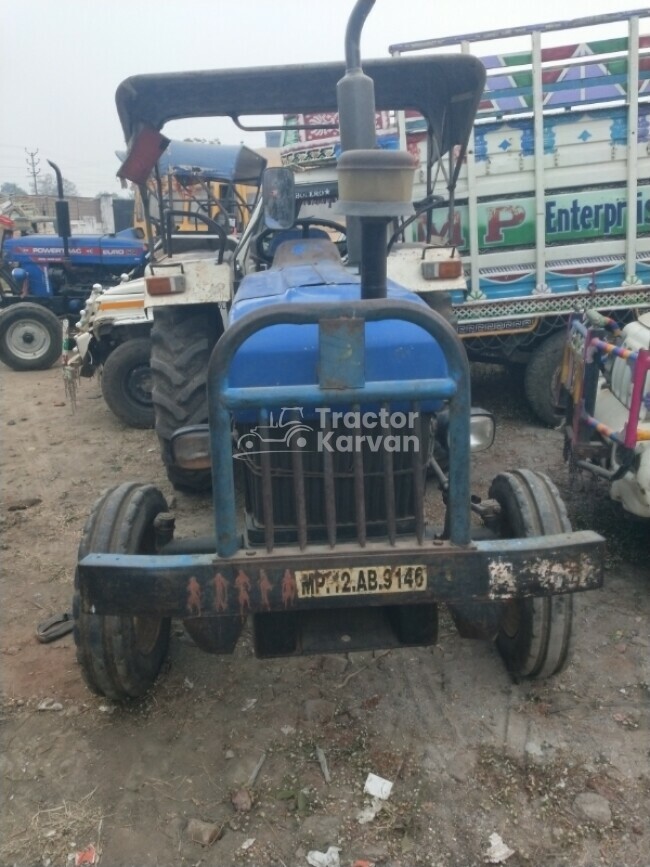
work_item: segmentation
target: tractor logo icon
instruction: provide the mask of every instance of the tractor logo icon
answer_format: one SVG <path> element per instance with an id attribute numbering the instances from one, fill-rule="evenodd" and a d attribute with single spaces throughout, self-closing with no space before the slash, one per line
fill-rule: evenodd
<path id="1" fill-rule="evenodd" d="M 272 411 L 269 415 L 269 424 L 255 427 L 241 436 L 237 441 L 235 457 L 241 458 L 247 455 L 259 454 L 262 450 L 271 451 L 284 451 L 306 448 L 308 441 L 307 436 L 313 429 L 303 421 L 303 407 L 282 407 L 277 421 L 275 420 Z"/>

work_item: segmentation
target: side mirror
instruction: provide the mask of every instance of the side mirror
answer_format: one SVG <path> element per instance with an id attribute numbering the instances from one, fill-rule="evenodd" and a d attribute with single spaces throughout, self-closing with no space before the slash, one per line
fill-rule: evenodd
<path id="1" fill-rule="evenodd" d="M 294 174 L 289 168 L 270 168 L 263 171 L 262 192 L 264 211 L 264 218 L 266 227 L 273 230 L 287 229 L 294 225 L 296 211 Z"/>

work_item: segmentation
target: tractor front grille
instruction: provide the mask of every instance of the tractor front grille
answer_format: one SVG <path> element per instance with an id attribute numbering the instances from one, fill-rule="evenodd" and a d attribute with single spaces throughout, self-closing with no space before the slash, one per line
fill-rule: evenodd
<path id="1" fill-rule="evenodd" d="M 248 540 L 253 545 L 265 544 L 269 551 L 277 544 L 297 544 L 303 549 L 308 542 L 326 542 L 333 546 L 339 541 L 355 539 L 363 546 L 367 538 L 387 536 L 393 544 L 397 535 L 405 533 L 416 534 L 421 541 L 423 533 L 423 501 L 430 426 L 430 417 L 418 415 L 415 428 L 408 431 L 409 440 L 404 450 L 385 448 L 387 436 L 396 437 L 402 445 L 405 434 L 400 431 L 382 431 L 382 444 L 377 448 L 377 431 L 363 428 L 331 432 L 330 446 L 337 446 L 337 435 L 353 437 L 352 451 L 328 450 L 321 442 L 332 429 L 303 424 L 298 435 L 283 440 L 282 431 L 261 425 L 237 424 L 238 443 L 247 442 L 256 430 L 255 448 L 238 448 L 238 462 L 243 470 Z"/>

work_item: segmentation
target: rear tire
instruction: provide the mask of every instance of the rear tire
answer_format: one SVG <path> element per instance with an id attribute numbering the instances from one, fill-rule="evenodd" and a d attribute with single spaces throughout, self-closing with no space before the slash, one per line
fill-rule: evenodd
<path id="1" fill-rule="evenodd" d="M 525 370 L 524 379 L 524 387 L 527 400 L 531 408 L 537 417 L 548 426 L 556 429 L 562 421 L 562 414 L 557 405 L 556 391 L 561 370 L 564 346 L 566 341 L 566 332 L 563 330 L 552 334 L 543 341 L 532 353 Z"/>
<path id="2" fill-rule="evenodd" d="M 81 610 L 78 575 L 76 573 L 73 603 L 74 637 L 79 662 L 85 682 L 94 693 L 118 701 L 141 697 L 153 685 L 168 651 L 170 628 L 170 618 L 94 615 Z M 96 503 L 84 528 L 78 552 L 79 561 L 90 553 L 155 554 L 154 518 L 161 512 L 167 511 L 167 503 L 159 490 L 151 485 L 126 483 L 106 491 Z"/>
<path id="3" fill-rule="evenodd" d="M 12 275 L 10 270 L 8 267 L 2 266 L 0 269 L 0 297 L 8 297 L 20 295 L 18 286 Z"/>
<path id="4" fill-rule="evenodd" d="M 12 305 L 0 313 L 0 359 L 15 371 L 45 370 L 50 368 L 62 355 L 62 327 L 60 321 L 52 311 L 36 303 L 20 302 Z"/>
<path id="5" fill-rule="evenodd" d="M 556 596 L 514 599 L 504 603 L 496 644 L 509 670 L 515 678 L 546 678 L 561 671 L 567 663 L 570 651 L 573 619 L 573 594 L 565 594 Z M 511 473 L 500 474 L 493 481 L 488 495 L 501 505 L 501 538 L 510 539 L 570 532 L 572 528 L 563 502 L 556 487 L 546 475 L 528 470 L 518 470 Z"/>
<path id="6" fill-rule="evenodd" d="M 116 347 L 108 356 L 103 366 L 101 382 L 103 396 L 109 408 L 120 420 L 130 427 L 146 429 L 154 427 L 154 411 L 151 396 L 151 370 L 150 363 L 151 341 L 147 336 L 128 340 Z"/>
<path id="7" fill-rule="evenodd" d="M 152 397 L 155 419 L 155 428 L 159 439 L 162 459 L 170 481 L 176 489 L 192 493 L 209 490 L 211 486 L 211 470 L 186 470 L 174 464 L 171 447 L 171 437 L 176 430 L 183 426 L 204 423 L 208 418 L 207 393 L 207 371 L 210 355 L 224 328 L 219 311 L 215 305 L 186 305 L 172 308 L 159 308 L 155 309 L 151 340 Z"/>

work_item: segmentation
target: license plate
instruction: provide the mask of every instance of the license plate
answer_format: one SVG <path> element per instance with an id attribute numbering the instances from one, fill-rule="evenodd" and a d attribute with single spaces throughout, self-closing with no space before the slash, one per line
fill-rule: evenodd
<path id="1" fill-rule="evenodd" d="M 392 566 L 380 566 L 369 568 L 346 568 L 334 570 L 315 570 L 295 571 L 298 598 L 321 598 L 331 596 L 338 596 L 425 591 L 427 584 L 427 576 L 426 565 L 408 565 Z"/>

